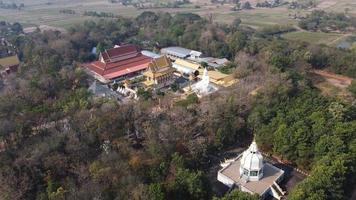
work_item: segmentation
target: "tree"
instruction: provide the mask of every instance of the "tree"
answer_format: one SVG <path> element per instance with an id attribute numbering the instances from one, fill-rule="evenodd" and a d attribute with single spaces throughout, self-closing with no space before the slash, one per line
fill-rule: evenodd
<path id="1" fill-rule="evenodd" d="M 206 187 L 206 183 L 204 182 L 204 178 L 202 172 L 198 171 L 199 172 L 194 172 L 187 169 L 182 168 L 178 168 L 174 181 L 170 184 L 169 189 L 175 200 L 176 199 L 203 199 L 207 198 L 208 190 Z"/>
<path id="2" fill-rule="evenodd" d="M 353 80 L 350 85 L 349 85 L 347 89 L 349 90 L 347 91 L 350 91 L 354 98 L 355 97 L 356 99 L 356 81 L 354 80 Z"/>
<path id="3" fill-rule="evenodd" d="M 347 159 L 344 154 L 340 154 L 334 157 L 326 156 L 318 162 L 316 164 L 309 177 L 307 178 L 294 189 L 289 196 L 289 199 L 293 200 L 312 199 L 332 199 L 339 200 L 343 199 L 343 186 L 346 182 L 345 181 L 347 180 L 345 176 L 348 170 Z"/>
<path id="4" fill-rule="evenodd" d="M 200 64 L 203 68 L 207 68 L 208 67 L 208 63 L 206 62 L 201 62 Z"/>
<path id="5" fill-rule="evenodd" d="M 331 157 L 336 156 L 344 152 L 345 150 L 345 146 L 342 140 L 338 137 L 334 135 L 322 135 L 318 142 L 316 143 L 315 148 L 315 160 L 319 160 L 321 158 L 326 155 Z"/>
<path id="6" fill-rule="evenodd" d="M 236 20 L 235 18 L 231 25 L 232 32 L 236 31 L 240 25 L 242 21 L 241 20 L 240 18 L 236 18 Z"/>
<path id="7" fill-rule="evenodd" d="M 246 192 L 242 192 L 242 191 L 238 189 L 235 189 L 229 192 L 230 193 L 225 194 L 225 196 L 220 198 L 214 197 L 213 200 L 256 200 L 260 199 L 258 195 L 256 194 L 252 195 Z"/>
<path id="8" fill-rule="evenodd" d="M 252 9 L 252 7 L 249 1 L 247 1 L 242 5 L 242 9 Z"/>
<path id="9" fill-rule="evenodd" d="M 170 86 L 173 92 L 174 91 L 175 92 L 179 90 L 179 84 L 177 83 L 172 83 L 174 84 L 170 84 L 172 85 Z"/>
<path id="10" fill-rule="evenodd" d="M 234 55 L 239 51 L 243 49 L 247 43 L 248 38 L 246 34 L 244 32 L 238 31 L 229 36 L 228 41 L 230 52 Z"/>
<path id="11" fill-rule="evenodd" d="M 96 53 L 98 57 L 103 51 L 104 53 L 105 49 L 104 45 L 100 42 L 99 42 L 96 47 Z"/>
<path id="12" fill-rule="evenodd" d="M 150 198 L 148 199 L 157 200 L 164 200 L 165 198 L 165 194 L 163 188 L 163 186 L 162 185 L 158 183 L 153 183 L 155 184 L 150 184 L 148 190 L 148 191 Z"/>

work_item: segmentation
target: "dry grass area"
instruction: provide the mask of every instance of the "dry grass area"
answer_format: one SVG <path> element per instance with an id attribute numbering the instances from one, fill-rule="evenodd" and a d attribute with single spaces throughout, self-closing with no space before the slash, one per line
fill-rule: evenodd
<path id="1" fill-rule="evenodd" d="M 313 83 L 313 85 L 319 89 L 323 95 L 333 97 L 335 97 L 343 101 L 352 101 L 352 97 L 351 93 L 347 90 L 347 88 L 350 84 L 349 77 L 344 77 L 348 80 L 344 80 L 343 76 L 341 79 L 338 77 L 333 77 L 333 74 L 329 73 L 327 74 L 331 74 L 331 76 L 325 75 L 322 73 L 310 73 L 309 75 Z M 338 76 L 340 75 L 335 75 Z"/>
<path id="2" fill-rule="evenodd" d="M 317 7 L 317 9 L 322 9 L 328 11 L 341 12 L 345 12 L 346 7 L 348 9 L 347 13 L 352 15 L 356 15 L 356 1 L 354 0 L 319 0 L 320 2 Z"/>
<path id="3" fill-rule="evenodd" d="M 283 38 L 291 40 L 294 40 L 306 42 L 314 44 L 330 44 L 335 45 L 338 43 L 336 42 L 343 39 L 341 38 L 347 37 L 347 34 L 332 33 L 316 32 L 303 31 L 299 31 L 297 32 L 293 32 L 287 33 L 282 35 Z"/>

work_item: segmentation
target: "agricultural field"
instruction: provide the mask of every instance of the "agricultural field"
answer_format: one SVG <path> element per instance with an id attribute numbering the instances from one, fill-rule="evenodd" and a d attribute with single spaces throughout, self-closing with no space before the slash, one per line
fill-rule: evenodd
<path id="1" fill-rule="evenodd" d="M 293 32 L 287 33 L 282 35 L 282 37 L 286 39 L 302 41 L 314 44 L 328 44 L 332 45 L 337 43 L 335 42 L 342 39 L 345 35 L 346 34 L 331 33 L 317 32 L 299 31 L 297 32 Z"/>
<path id="2" fill-rule="evenodd" d="M 346 12 L 350 14 L 356 15 L 356 1 L 352 0 L 320 0 L 320 2 L 317 7 L 317 9 L 321 9 L 326 11 L 341 12 Z"/>
<path id="3" fill-rule="evenodd" d="M 230 23 L 237 17 L 242 19 L 243 24 L 258 28 L 279 23 L 288 24 L 292 24 L 296 21 L 289 18 L 288 14 L 294 12 L 288 12 L 286 8 L 264 9 L 257 9 L 235 12 L 237 11 L 231 11 L 232 5 L 227 4 L 223 5 L 218 5 L 204 4 L 197 8 L 195 8 L 193 4 L 185 6 L 181 8 L 142 9 L 138 10 L 132 6 L 125 6 L 118 4 L 112 4 L 102 0 L 90 0 L 84 3 L 79 0 L 68 2 L 64 0 L 57 1 L 49 4 L 42 0 L 33 0 L 39 3 L 25 4 L 25 9 L 19 10 L 0 9 L 0 19 L 15 22 L 20 22 L 25 26 L 43 25 L 56 26 L 64 28 L 74 24 L 83 22 L 83 21 L 92 19 L 95 17 L 81 16 L 86 11 L 108 12 L 125 17 L 134 17 L 147 10 L 159 12 L 167 12 L 171 13 L 186 12 L 190 12 L 198 14 L 204 17 L 208 15 L 212 14 L 216 22 Z M 77 14 L 63 14 L 58 11 L 62 9 L 67 9 L 74 10 Z"/>
<path id="4" fill-rule="evenodd" d="M 282 25 L 291 25 L 296 26 L 298 22 L 290 16 L 303 16 L 312 11 L 314 9 L 304 10 L 293 10 L 289 9 L 285 6 L 274 8 L 255 8 L 250 10 L 232 11 L 234 5 L 230 4 L 212 4 L 210 0 L 192 0 L 191 3 L 178 8 L 138 9 L 132 6 L 125 6 L 118 3 L 111 3 L 107 0 L 5 0 L 4 3 L 14 3 L 18 4 L 22 3 L 26 6 L 21 10 L 5 9 L 0 9 L 0 20 L 4 20 L 12 22 L 18 22 L 22 23 L 24 27 L 30 27 L 42 25 L 46 25 L 52 27 L 67 28 L 76 24 L 81 23 L 87 20 L 97 20 L 99 17 L 83 16 L 84 11 L 107 12 L 126 17 L 134 17 L 147 10 L 159 12 L 179 13 L 180 12 L 190 12 L 198 14 L 203 17 L 212 16 L 215 22 L 224 23 L 230 23 L 237 17 L 242 20 L 242 24 L 258 29 L 277 24 Z M 284 39 L 299 40 L 315 43 L 326 43 L 332 45 L 346 37 L 344 34 L 309 32 L 299 31 L 283 35 Z M 329 11 L 346 12 L 351 15 L 356 15 L 356 1 L 352 0 L 320 0 L 316 9 L 323 9 Z M 75 10 L 75 14 L 66 14 L 58 12 L 63 9 Z M 248 0 L 253 6 L 260 0 Z M 240 0 L 243 3 L 247 0 Z"/>

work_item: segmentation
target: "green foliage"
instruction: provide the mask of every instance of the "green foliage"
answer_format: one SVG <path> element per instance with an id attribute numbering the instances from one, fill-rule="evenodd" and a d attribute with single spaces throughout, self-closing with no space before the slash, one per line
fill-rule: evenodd
<path id="1" fill-rule="evenodd" d="M 326 47 L 289 42 L 276 37 L 265 38 L 264 34 L 279 34 L 272 31 L 259 35 L 253 30 L 240 27 L 240 21 L 236 20 L 231 26 L 212 23 L 197 15 L 186 13 L 175 14 L 145 12 L 136 19 L 115 18 L 110 20 L 91 21 L 68 29 L 68 34 L 61 34 L 55 31 L 38 32 L 28 35 L 16 35 L 22 31 L 18 24 L 0 24 L 0 32 L 6 35 L 15 33 L 14 42 L 24 63 L 16 77 L 0 91 L 0 137 L 7 149 L 0 154 L 0 173 L 1 193 L 8 199 L 65 199 L 96 199 L 211 199 L 210 189 L 203 172 L 210 167 L 210 154 L 234 144 L 244 143 L 250 137 L 253 130 L 262 149 L 293 161 L 299 166 L 311 171 L 313 175 L 300 185 L 295 192 L 299 198 L 322 198 L 337 199 L 350 193 L 347 186 L 356 184 L 345 177 L 354 177 L 354 172 L 356 149 L 354 134 L 356 129 L 355 110 L 351 105 L 336 103 L 332 100 L 318 95 L 316 90 L 308 90 L 303 76 L 298 73 L 311 65 L 315 68 L 328 68 L 332 71 L 355 76 L 355 52 Z M 134 104 L 120 104 L 115 101 L 95 101 L 88 98 L 86 75 L 75 62 L 86 62 L 96 58 L 90 51 L 95 45 L 108 47 L 129 41 L 147 50 L 156 46 L 178 45 L 203 51 L 209 55 L 235 58 L 237 52 L 245 51 L 247 60 L 254 60 L 246 65 L 249 70 L 246 76 L 253 73 L 280 78 L 278 88 L 270 92 L 269 87 L 275 84 L 274 80 L 268 80 L 258 97 L 256 104 L 252 105 L 249 98 L 242 98 L 232 89 L 227 88 L 224 92 L 199 100 L 195 93 L 190 95 L 175 106 L 162 112 L 153 113 L 151 108 L 152 92 L 141 89 L 137 91 L 142 99 L 151 99 L 147 102 L 141 101 Z M 255 199 L 247 194 L 234 191 L 226 195 L 225 199 Z M 53 127 L 44 128 L 41 134 L 33 134 L 33 127 L 45 127 L 54 123 Z M 56 179 L 47 181 L 43 177 L 50 170 Z M 110 144 L 110 152 L 103 151 L 103 144 Z M 221 71 L 230 72 L 234 66 L 228 66 Z M 131 84 L 140 83 L 141 78 L 132 80 Z M 280 70 L 271 69 L 266 62 Z M 326 159 L 336 157 L 334 162 Z M 249 128 L 245 121 L 248 115 Z M 316 180 L 318 176 L 322 177 L 321 181 Z M 172 89 L 179 87 L 172 84 Z"/>
<path id="2" fill-rule="evenodd" d="M 173 83 L 173 85 L 172 83 L 170 87 L 172 90 L 173 91 L 175 92 L 179 90 L 179 84 L 175 83 Z"/>
<path id="3" fill-rule="evenodd" d="M 163 186 L 161 184 L 157 183 L 153 184 L 150 184 L 148 189 L 149 195 L 149 199 L 156 200 L 164 200 L 165 198 L 165 194 L 163 188 Z"/>
<path id="4" fill-rule="evenodd" d="M 242 22 L 240 18 L 238 18 L 234 19 L 234 20 L 230 26 L 232 32 L 238 31 L 237 30 L 239 27 L 241 23 Z"/>
<path id="5" fill-rule="evenodd" d="M 213 200 L 256 200 L 260 199 L 258 195 L 257 194 L 253 195 L 250 194 L 246 192 L 242 192 L 242 191 L 238 189 L 235 189 L 231 191 L 224 196 L 220 198 L 214 197 Z"/>
<path id="6" fill-rule="evenodd" d="M 354 121 L 344 121 L 352 116 L 347 116 L 351 109 L 321 96 L 314 90 L 308 89 L 303 91 L 299 91 L 296 96 L 280 101 L 258 106 L 252 111 L 249 121 L 261 123 L 255 127 L 256 131 L 256 139 L 262 149 L 266 151 L 271 151 L 283 158 L 293 162 L 300 168 L 311 170 L 311 175 L 297 186 L 295 190 L 289 195 L 289 199 L 344 199 L 348 190 L 353 190 L 345 186 L 354 183 L 354 180 L 348 178 L 355 176 L 356 171 L 352 166 L 355 162 L 355 157 L 352 153 L 351 147 L 352 143 L 355 139 L 351 132 L 356 132 L 356 125 Z M 271 99 L 279 98 L 276 96 Z"/>
<path id="7" fill-rule="evenodd" d="M 248 39 L 247 35 L 244 32 L 238 31 L 234 33 L 228 38 L 228 40 L 229 48 L 231 52 L 236 53 L 244 48 L 247 43 L 247 39 Z"/>
<path id="8" fill-rule="evenodd" d="M 242 5 L 242 9 L 252 9 L 252 7 L 249 1 L 247 1 Z"/>
<path id="9" fill-rule="evenodd" d="M 143 98 L 143 100 L 148 100 L 152 98 L 152 92 L 150 90 L 146 90 L 143 88 L 139 88 L 137 92 L 137 94 L 138 96 Z"/>
<path id="10" fill-rule="evenodd" d="M 350 91 L 354 98 L 355 97 L 356 99 L 356 82 L 354 79 L 351 83 L 351 85 L 349 85 L 347 89 Z"/>
<path id="11" fill-rule="evenodd" d="M 311 173 L 311 176 L 298 185 L 288 197 L 288 198 L 293 200 L 312 199 L 344 199 L 345 194 L 343 188 L 345 184 L 349 181 L 348 172 L 352 169 L 349 160 L 345 154 L 341 154 L 332 157 L 330 156 L 326 156 L 318 162 L 316 163 L 314 168 Z M 352 173 L 355 173 L 354 168 Z"/>
<path id="12" fill-rule="evenodd" d="M 184 107 L 188 107 L 190 105 L 195 104 L 199 102 L 199 100 L 198 96 L 194 93 L 189 95 L 186 98 L 186 99 L 178 101 L 176 104 L 178 106 Z"/>
<path id="13" fill-rule="evenodd" d="M 182 168 L 178 168 L 176 174 L 175 178 L 173 182 L 169 187 L 170 192 L 173 197 L 173 199 L 202 199 L 206 198 L 206 192 L 204 184 L 205 184 L 204 181 L 202 172 L 193 172 L 187 169 Z"/>
<path id="14" fill-rule="evenodd" d="M 334 31 L 344 31 L 348 28 L 355 27 L 356 25 L 354 22 L 355 18 L 349 17 L 348 17 L 343 13 L 328 13 L 324 11 L 320 10 L 315 10 L 304 19 L 299 22 L 299 26 L 304 29 L 309 30 L 315 31 L 320 30 L 325 32 Z"/>
<path id="15" fill-rule="evenodd" d="M 208 63 L 204 62 L 201 62 L 200 64 L 203 68 L 207 68 L 208 67 Z"/>
<path id="16" fill-rule="evenodd" d="M 168 164 L 164 162 L 162 162 L 157 166 L 153 166 L 152 169 L 149 170 L 148 175 L 148 180 L 152 182 L 162 182 L 165 178 L 167 174 L 168 170 Z"/>
<path id="17" fill-rule="evenodd" d="M 346 110 L 347 110 L 343 104 L 336 102 L 332 102 L 329 106 L 329 108 L 328 109 L 332 116 L 336 121 L 340 121 L 344 119 L 344 117 Z"/>
<path id="18" fill-rule="evenodd" d="M 54 194 L 55 194 L 57 190 L 60 186 L 60 185 L 57 181 L 53 180 L 54 179 L 50 176 L 48 176 L 47 179 L 47 187 L 46 189 L 48 197 L 50 197 Z"/>
<path id="19" fill-rule="evenodd" d="M 104 45 L 100 42 L 99 42 L 96 47 L 96 52 L 97 56 L 101 55 L 99 54 L 105 51 Z"/>
<path id="20" fill-rule="evenodd" d="M 219 71 L 225 74 L 232 74 L 235 70 L 236 68 L 236 64 L 234 63 L 228 63 L 228 64 L 223 66 L 217 69 L 219 70 Z"/>
<path id="21" fill-rule="evenodd" d="M 274 26 L 270 26 L 266 27 L 259 31 L 258 35 L 264 37 L 268 36 L 279 35 L 285 33 L 296 31 L 296 30 L 293 26 L 285 25 L 272 25 Z"/>
<path id="22" fill-rule="evenodd" d="M 220 149 L 229 145 L 234 144 L 235 144 L 239 137 L 241 138 L 243 135 L 243 131 L 242 133 L 241 129 L 244 125 L 241 118 L 237 115 L 238 111 L 237 109 L 238 109 L 235 105 L 236 103 L 235 98 L 231 97 L 227 99 L 227 101 L 224 106 L 221 107 L 219 111 L 220 111 L 219 115 L 221 115 L 224 120 L 220 122 L 219 127 L 217 130 L 215 137 L 216 141 L 215 146 Z"/>

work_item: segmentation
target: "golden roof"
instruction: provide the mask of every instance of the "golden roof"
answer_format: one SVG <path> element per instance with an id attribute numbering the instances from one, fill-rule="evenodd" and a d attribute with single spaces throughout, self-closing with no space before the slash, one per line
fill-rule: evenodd
<path id="1" fill-rule="evenodd" d="M 218 71 L 214 71 L 208 71 L 208 75 L 210 79 L 210 81 L 216 84 L 221 86 L 226 87 L 230 86 L 236 82 L 236 81 L 232 74 L 228 75 L 220 72 Z M 203 69 L 199 69 L 199 78 L 201 78 L 203 73 Z"/>
<path id="2" fill-rule="evenodd" d="M 147 80 L 142 83 L 147 87 L 154 85 L 154 81 L 151 81 Z"/>
<path id="3" fill-rule="evenodd" d="M 144 76 L 151 77 L 158 77 L 172 72 L 176 70 L 172 67 L 172 64 L 170 60 L 165 56 L 161 56 L 161 57 L 153 59 L 149 64 L 148 67 L 148 69 L 145 73 L 144 71 Z"/>
<path id="4" fill-rule="evenodd" d="M 160 56 L 162 57 L 155 58 L 150 62 L 148 66 L 151 71 L 153 72 L 157 72 L 167 67 L 171 67 L 171 63 L 169 59 L 165 56 Z"/>
<path id="5" fill-rule="evenodd" d="M 218 71 L 208 71 L 208 74 L 211 79 L 220 80 L 227 78 L 229 75 L 222 73 Z M 199 72 L 200 75 L 202 75 L 204 70 L 202 69 L 200 69 Z"/>
<path id="6" fill-rule="evenodd" d="M 193 63 L 182 59 L 176 59 L 175 62 L 175 64 L 181 65 L 181 66 L 189 68 L 194 70 L 198 70 L 200 68 L 200 64 Z"/>
<path id="7" fill-rule="evenodd" d="M 16 65 L 19 65 L 20 63 L 19 59 L 18 59 L 17 55 L 13 55 L 15 56 L 3 57 L 5 58 L 0 58 L 0 66 L 4 67 L 8 67 Z"/>

